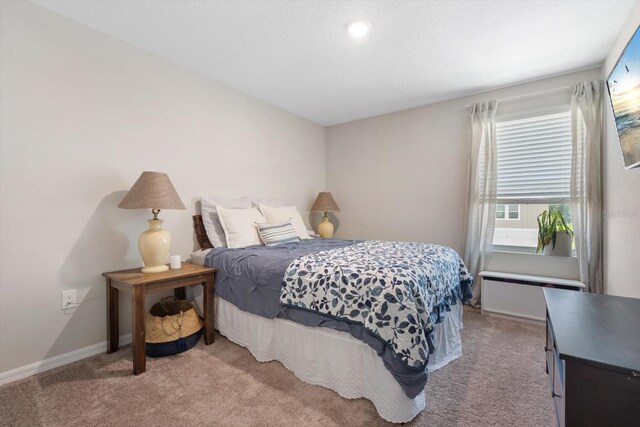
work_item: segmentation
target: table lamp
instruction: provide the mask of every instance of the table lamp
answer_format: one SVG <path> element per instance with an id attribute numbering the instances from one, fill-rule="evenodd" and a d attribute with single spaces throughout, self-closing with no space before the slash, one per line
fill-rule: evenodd
<path id="1" fill-rule="evenodd" d="M 185 208 L 169 178 L 165 173 L 144 171 L 117 207 L 127 209 L 151 209 L 154 217 L 147 221 L 150 227 L 140 235 L 138 242 L 138 248 L 144 264 L 143 273 L 154 273 L 166 271 L 169 267 L 165 264 L 169 254 L 171 245 L 171 233 L 161 228 L 163 221 L 157 218 L 161 209 L 179 209 L 184 210 Z"/>
<path id="2" fill-rule="evenodd" d="M 317 197 L 311 209 L 311 212 L 324 212 L 323 219 L 318 228 L 318 232 L 322 238 L 333 238 L 334 228 L 333 224 L 329 221 L 328 212 L 340 210 L 330 192 L 320 192 Z"/>

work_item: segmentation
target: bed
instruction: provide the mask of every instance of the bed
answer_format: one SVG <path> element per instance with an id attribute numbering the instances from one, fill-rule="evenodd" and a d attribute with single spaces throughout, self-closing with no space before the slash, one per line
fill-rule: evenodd
<path id="1" fill-rule="evenodd" d="M 254 246 L 239 249 L 215 248 L 193 252 L 191 262 L 217 268 L 215 293 L 216 329 L 230 340 L 249 349 L 258 361 L 278 360 L 303 381 L 332 389 L 344 398 L 368 398 L 384 420 L 398 423 L 410 421 L 426 407 L 427 399 L 424 390 L 428 374 L 461 356 L 462 303 L 470 297 L 471 279 L 458 256 L 453 250 L 441 246 L 412 243 L 318 239 L 311 239 L 272 247 Z M 412 306 L 419 296 L 403 293 L 408 286 L 394 286 L 395 293 L 379 295 L 369 289 L 389 287 L 385 279 L 421 282 L 426 291 L 418 305 L 429 308 L 422 329 L 411 326 L 418 316 Z M 408 268 L 408 259 L 430 273 L 413 277 L 413 267 Z M 375 272 L 385 271 L 380 277 L 363 268 L 373 265 Z M 337 284 L 332 290 L 324 284 L 330 279 Z M 357 295 L 357 288 L 367 288 L 367 294 Z M 440 282 L 448 282 L 448 288 L 437 289 Z M 194 295 L 198 305 L 200 296 Z M 315 291 L 323 288 L 322 295 Z"/>

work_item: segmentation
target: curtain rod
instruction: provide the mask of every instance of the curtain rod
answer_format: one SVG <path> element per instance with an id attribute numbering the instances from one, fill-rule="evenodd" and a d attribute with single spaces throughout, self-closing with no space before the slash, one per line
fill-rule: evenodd
<path id="1" fill-rule="evenodd" d="M 571 89 L 574 85 L 561 86 L 563 87 L 544 90 L 520 95 L 515 95 L 510 97 L 500 98 L 497 99 L 498 103 L 503 102 L 511 101 L 524 98 L 532 97 L 549 93 L 558 92 L 565 91 L 563 90 Z M 466 109 L 471 107 L 476 103 L 466 105 Z"/>

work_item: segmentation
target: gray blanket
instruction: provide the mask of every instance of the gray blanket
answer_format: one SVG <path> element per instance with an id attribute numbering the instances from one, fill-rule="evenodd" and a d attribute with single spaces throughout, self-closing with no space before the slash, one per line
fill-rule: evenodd
<path id="1" fill-rule="evenodd" d="M 257 246 L 239 249 L 216 248 L 210 251 L 205 260 L 205 266 L 218 268 L 215 291 L 217 295 L 230 302 L 242 310 L 271 319 L 278 317 L 288 319 L 307 326 L 322 326 L 350 333 L 354 337 L 366 343 L 373 348 L 382 359 L 386 367 L 402 387 L 408 397 L 413 398 L 423 390 L 427 380 L 426 368 L 417 369 L 407 366 L 394 356 L 393 350 L 376 336 L 369 332 L 361 325 L 345 322 L 316 313 L 280 305 L 280 299 L 285 271 L 294 259 L 316 252 L 349 246 L 359 242 L 351 240 L 325 239 L 311 239 L 273 247 Z"/>

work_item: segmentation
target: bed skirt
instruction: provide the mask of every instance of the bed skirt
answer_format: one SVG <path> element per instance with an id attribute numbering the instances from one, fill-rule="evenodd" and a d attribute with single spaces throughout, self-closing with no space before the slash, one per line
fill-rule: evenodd
<path id="1" fill-rule="evenodd" d="M 408 422 L 426 407 L 425 391 L 413 399 L 409 399 L 389 371 L 385 368 L 382 360 L 371 347 L 346 333 L 327 328 L 306 326 L 284 319 L 269 319 L 243 311 L 227 301 L 215 296 L 215 317 L 216 329 L 231 341 L 248 349 L 259 362 L 277 360 L 304 382 L 329 388 L 345 398 L 354 399 L 363 397 L 371 401 L 382 418 L 395 423 Z M 431 355 L 428 370 L 433 371 L 461 356 L 462 349 L 459 331 L 462 327 L 462 308 L 459 303 L 435 329 L 434 336 L 435 352 Z"/>

